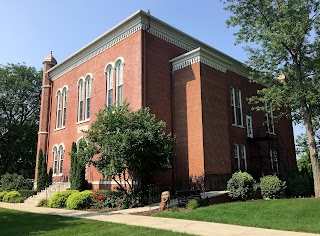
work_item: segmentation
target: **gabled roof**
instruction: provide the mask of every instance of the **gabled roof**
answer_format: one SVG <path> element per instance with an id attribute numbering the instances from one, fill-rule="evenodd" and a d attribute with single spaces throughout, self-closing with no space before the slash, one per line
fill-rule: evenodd
<path id="1" fill-rule="evenodd" d="M 54 80 L 64 74 L 88 60 L 118 43 L 137 31 L 148 29 L 148 32 L 156 36 L 190 52 L 200 47 L 204 53 L 211 55 L 211 58 L 215 58 L 219 61 L 223 61 L 226 68 L 239 74 L 248 77 L 248 70 L 242 63 L 227 55 L 204 43 L 181 31 L 141 10 L 140 10 L 135 13 L 105 33 L 84 47 L 67 58 L 66 59 L 49 70 L 49 74 L 52 80 Z"/>

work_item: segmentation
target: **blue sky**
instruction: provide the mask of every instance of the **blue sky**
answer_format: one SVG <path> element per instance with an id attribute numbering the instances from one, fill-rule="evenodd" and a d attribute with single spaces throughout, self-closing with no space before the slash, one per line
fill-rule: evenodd
<path id="1" fill-rule="evenodd" d="M 230 14 L 223 9 L 223 4 L 218 0 L 175 0 L 124 0 L 120 1 L 100 0 L 60 0 L 50 1 L 30 0 L 26 1 L 16 0 L 1 0 L 0 17 L 1 26 L 0 47 L 0 64 L 5 65 L 9 63 L 24 63 L 29 66 L 33 66 L 38 69 L 42 68 L 42 61 L 52 50 L 55 58 L 60 62 L 104 33 L 140 9 L 146 11 L 150 10 L 152 15 L 209 45 L 231 56 L 244 63 L 248 56 L 243 52 L 242 45 L 234 45 L 235 37 L 233 28 L 227 29 L 225 22 Z M 296 128 L 296 133 L 301 132 L 301 128 Z"/>

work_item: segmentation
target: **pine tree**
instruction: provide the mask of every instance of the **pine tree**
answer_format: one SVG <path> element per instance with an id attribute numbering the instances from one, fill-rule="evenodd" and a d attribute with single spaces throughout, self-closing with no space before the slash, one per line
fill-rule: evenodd
<path id="1" fill-rule="evenodd" d="M 37 190 L 38 192 L 44 189 L 47 185 L 48 180 L 47 167 L 46 159 L 43 153 L 42 149 L 39 150 L 38 163 L 38 168 L 37 185 Z"/>

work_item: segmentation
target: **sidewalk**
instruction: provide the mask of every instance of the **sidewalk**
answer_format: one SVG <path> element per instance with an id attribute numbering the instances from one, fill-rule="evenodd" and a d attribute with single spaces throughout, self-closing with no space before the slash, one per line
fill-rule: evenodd
<path id="1" fill-rule="evenodd" d="M 319 234 L 314 234 L 293 232 L 258 228 L 249 227 L 206 222 L 186 220 L 164 218 L 144 216 L 134 215 L 130 215 L 129 212 L 134 212 L 147 210 L 151 207 L 136 208 L 106 213 L 60 209 L 37 207 L 24 203 L 16 204 L 0 202 L 0 207 L 10 209 L 42 214 L 47 214 L 89 219 L 94 220 L 111 222 L 139 226 L 168 230 L 193 234 L 198 235 L 213 236 L 288 236 L 319 236 Z"/>

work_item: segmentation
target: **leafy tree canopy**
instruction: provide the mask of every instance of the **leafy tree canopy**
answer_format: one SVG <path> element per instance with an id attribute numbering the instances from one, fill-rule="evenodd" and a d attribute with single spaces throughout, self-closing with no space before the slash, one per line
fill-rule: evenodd
<path id="1" fill-rule="evenodd" d="M 239 27 L 236 34 L 237 38 L 236 43 L 244 42 L 248 45 L 245 48 L 249 55 L 248 65 L 252 68 L 251 75 L 251 79 L 256 82 L 266 85 L 266 87 L 258 92 L 258 96 L 251 98 L 251 102 L 257 104 L 257 110 L 261 110 L 264 108 L 258 105 L 271 100 L 273 108 L 280 110 L 282 107 L 286 107 L 287 115 L 291 116 L 298 123 L 303 122 L 306 128 L 306 132 L 308 140 L 314 180 L 315 193 L 316 197 L 320 197 L 320 174 L 319 161 L 317 155 L 315 135 L 315 128 L 312 122 L 319 116 L 320 94 L 320 82 L 319 77 L 320 73 L 320 4 L 318 0 L 223 0 L 226 5 L 225 9 L 231 12 L 232 14 L 227 22 L 227 26 Z"/>
<path id="2" fill-rule="evenodd" d="M 165 126 L 165 122 L 161 121 L 157 122 L 155 116 L 149 113 L 149 108 L 142 108 L 136 111 L 129 110 L 129 105 L 127 103 L 120 107 L 113 107 L 102 110 L 97 114 L 97 118 L 87 133 L 86 139 L 88 143 L 87 147 L 82 150 L 78 150 L 78 154 L 83 156 L 101 172 L 106 179 L 110 178 L 117 182 L 120 189 L 124 190 L 129 189 L 133 190 L 133 184 L 130 180 L 137 180 L 142 186 L 149 176 L 156 171 L 166 168 L 173 156 L 173 147 L 174 139 L 170 134 L 166 135 L 164 131 Z M 120 181 L 127 183 L 123 185 Z"/>
<path id="3" fill-rule="evenodd" d="M 7 64 L 6 66 L 0 65 L 0 174 L 7 172 L 13 173 L 14 172 L 21 174 L 27 177 L 33 177 L 34 175 L 35 162 L 37 138 L 38 124 L 40 105 L 41 82 L 42 72 L 37 70 L 33 67 L 29 67 L 25 65 L 17 64 Z"/>

